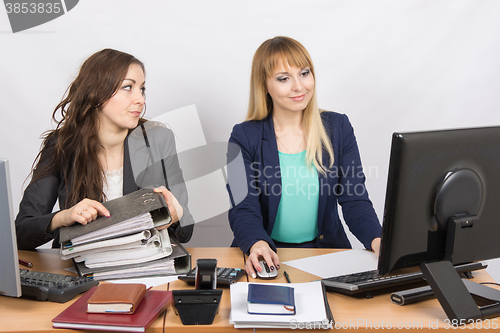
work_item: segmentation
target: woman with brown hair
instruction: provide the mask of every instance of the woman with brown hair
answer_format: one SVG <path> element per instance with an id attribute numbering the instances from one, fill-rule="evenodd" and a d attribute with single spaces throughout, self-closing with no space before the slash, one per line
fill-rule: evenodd
<path id="1" fill-rule="evenodd" d="M 193 220 L 187 208 L 187 195 L 175 151 L 175 144 L 172 132 L 159 123 L 146 121 L 142 116 L 145 108 L 145 71 L 143 63 L 129 54 L 111 49 L 104 49 L 94 54 L 83 63 L 76 79 L 71 83 L 66 96 L 54 110 L 52 118 L 57 124 L 56 129 L 47 132 L 32 171 L 32 178 L 24 193 L 16 220 L 17 241 L 19 249 L 33 249 L 53 239 L 53 247 L 59 247 L 59 228 L 77 223 L 85 225 L 100 216 L 106 216 L 110 214 L 101 202 L 117 198 L 146 186 L 156 186 L 156 190 L 164 195 L 172 217 L 172 228 L 176 227 L 175 234 L 182 243 L 190 239 L 193 229 Z M 164 160 L 162 160 L 163 172 L 143 180 L 134 166 L 134 158 L 142 153 L 130 150 L 129 140 L 132 132 L 141 136 L 142 143 L 149 138 L 155 148 L 162 147 Z M 60 210 L 52 212 L 57 200 Z M 167 189 L 169 182 L 172 192 Z M 56 119 L 59 112 L 61 119 Z"/>
<path id="2" fill-rule="evenodd" d="M 238 246 L 249 255 L 246 265 L 246 272 L 255 278 L 255 269 L 262 270 L 258 260 L 264 259 L 271 270 L 279 268 L 280 261 L 277 252 L 277 247 L 314 247 L 351 248 L 350 244 L 339 217 L 338 205 L 342 205 L 342 213 L 349 228 L 367 249 L 378 251 L 380 241 L 381 227 L 365 187 L 365 178 L 353 129 L 346 115 L 319 109 L 316 98 L 314 66 L 309 54 L 302 44 L 289 37 L 275 37 L 264 42 L 256 51 L 252 64 L 249 106 L 245 122 L 234 126 L 229 142 L 228 160 L 233 161 L 241 154 L 246 174 L 246 180 L 232 162 L 228 167 L 228 187 L 233 206 L 229 212 L 229 220 L 234 236 L 233 246 Z M 238 148 L 231 150 L 231 144 Z"/>

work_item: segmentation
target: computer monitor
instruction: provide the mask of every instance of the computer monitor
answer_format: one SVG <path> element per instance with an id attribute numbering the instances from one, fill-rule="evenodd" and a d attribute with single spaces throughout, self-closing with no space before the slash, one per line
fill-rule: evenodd
<path id="1" fill-rule="evenodd" d="M 379 262 L 379 273 L 384 275 L 400 268 L 419 265 L 449 318 L 462 320 L 492 317 L 500 314 L 498 307 L 478 308 L 470 293 L 471 289 L 477 289 L 471 283 L 462 281 L 454 269 L 453 264 L 484 260 L 500 257 L 500 127 L 464 129 L 393 134 L 384 215 L 382 238 Z M 480 292 L 482 297 L 489 298 L 489 287 Z"/>
<path id="2" fill-rule="evenodd" d="M 21 290 L 18 259 L 17 245 L 11 196 L 8 160 L 0 158 L 0 254 L 0 295 L 19 297 L 21 296 Z"/>

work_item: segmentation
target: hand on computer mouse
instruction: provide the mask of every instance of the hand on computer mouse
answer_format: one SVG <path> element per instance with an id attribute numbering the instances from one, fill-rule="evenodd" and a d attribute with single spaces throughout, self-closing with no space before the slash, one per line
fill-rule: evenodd
<path id="1" fill-rule="evenodd" d="M 265 241 L 258 241 L 252 245 L 249 256 L 246 262 L 245 267 L 247 274 L 253 278 L 258 278 L 256 273 L 262 272 L 263 268 L 259 262 L 259 260 L 265 260 L 271 272 L 279 269 L 280 262 L 278 255 L 270 248 L 269 244 Z"/>
<path id="2" fill-rule="evenodd" d="M 261 271 L 257 270 L 257 275 L 259 278 L 268 279 L 273 279 L 277 277 L 278 275 L 278 270 L 275 268 L 271 270 L 267 264 L 266 261 L 262 260 L 260 260 L 259 263 L 261 267 Z"/>

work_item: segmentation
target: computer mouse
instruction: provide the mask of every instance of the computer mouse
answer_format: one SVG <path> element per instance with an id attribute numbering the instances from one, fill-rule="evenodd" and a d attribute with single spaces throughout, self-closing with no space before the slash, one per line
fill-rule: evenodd
<path id="1" fill-rule="evenodd" d="M 258 270 L 255 270 L 257 274 L 258 277 L 264 279 L 273 279 L 277 277 L 278 276 L 278 272 L 276 268 L 273 270 L 270 269 L 265 260 L 260 260 L 259 263 L 262 269 L 260 273 Z"/>

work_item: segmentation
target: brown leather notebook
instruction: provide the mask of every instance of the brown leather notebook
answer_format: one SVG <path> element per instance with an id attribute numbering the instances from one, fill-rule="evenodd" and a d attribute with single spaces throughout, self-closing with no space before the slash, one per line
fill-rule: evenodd
<path id="1" fill-rule="evenodd" d="M 97 289 L 87 302 L 87 313 L 106 313 L 129 314 L 133 314 L 146 293 L 146 286 L 143 284 L 125 284 L 101 283 L 97 288 Z"/>

